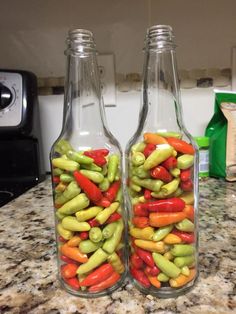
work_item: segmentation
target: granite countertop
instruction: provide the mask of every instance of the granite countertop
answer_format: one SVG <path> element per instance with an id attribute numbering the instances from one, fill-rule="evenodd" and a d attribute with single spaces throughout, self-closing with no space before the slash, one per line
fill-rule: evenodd
<path id="1" fill-rule="evenodd" d="M 62 290 L 57 279 L 57 270 L 55 254 L 54 231 L 54 223 L 50 180 L 48 179 L 0 209 L 0 224 L 1 246 L 0 263 L 1 267 L 0 280 L 0 313 L 23 313 L 36 314 L 47 313 L 54 314 L 58 313 L 65 314 L 98 314 L 107 313 L 111 314 L 128 313 L 145 314 L 149 313 L 170 314 L 174 313 L 189 314 L 219 314 L 236 313 L 236 214 L 236 183 L 228 183 L 223 180 L 209 179 L 200 183 L 200 277 L 194 288 L 188 293 L 175 299 L 160 299 L 147 295 L 143 295 L 134 288 L 127 279 L 125 285 L 111 295 L 95 299 L 85 299 L 73 296 Z"/>

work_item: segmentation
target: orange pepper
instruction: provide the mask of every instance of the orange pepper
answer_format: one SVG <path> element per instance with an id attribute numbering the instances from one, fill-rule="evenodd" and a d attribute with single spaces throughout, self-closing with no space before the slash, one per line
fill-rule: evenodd
<path id="1" fill-rule="evenodd" d="M 166 139 L 163 137 L 157 134 L 153 133 L 144 133 L 144 141 L 149 144 L 155 144 L 153 145 L 162 144 L 166 144 L 168 143 Z"/>
<path id="2" fill-rule="evenodd" d="M 182 241 L 180 237 L 174 234 L 170 233 L 163 239 L 163 240 L 165 244 L 177 244 L 182 243 Z"/>
<path id="3" fill-rule="evenodd" d="M 194 207 L 191 205 L 185 205 L 185 206 L 183 210 L 183 211 L 186 215 L 186 218 L 191 219 L 189 220 L 194 221 Z"/>
<path id="4" fill-rule="evenodd" d="M 194 269 L 190 269 L 190 272 L 189 276 L 184 276 L 186 275 L 180 274 L 177 278 L 173 279 L 170 279 L 169 282 L 171 287 L 176 288 L 181 287 L 188 283 L 189 282 L 194 278 L 196 274 L 196 270 Z"/>
<path id="5" fill-rule="evenodd" d="M 166 248 L 164 242 L 162 241 L 158 241 L 158 242 L 146 240 L 136 239 L 134 242 L 134 244 L 138 247 L 148 251 L 160 253 L 164 253 Z"/>
<path id="6" fill-rule="evenodd" d="M 84 263 L 88 261 L 88 258 L 86 254 L 81 253 L 81 251 L 76 247 L 71 247 L 66 243 L 60 247 L 61 254 L 66 256 L 72 259 L 73 260 L 77 261 L 81 263 Z"/>
<path id="7" fill-rule="evenodd" d="M 156 287 L 156 288 L 160 288 L 161 287 L 161 283 L 157 278 L 156 276 L 149 276 L 146 274 L 148 278 L 148 279 L 152 285 Z"/>
<path id="8" fill-rule="evenodd" d="M 195 155 L 194 154 L 195 152 L 193 147 L 192 145 L 188 143 L 183 140 L 173 137 L 169 137 L 165 139 L 167 140 L 167 142 L 178 152 L 185 154 Z"/>
<path id="9" fill-rule="evenodd" d="M 150 226 L 155 227 L 161 227 L 169 225 L 181 221 L 186 218 L 186 214 L 183 210 L 182 212 L 165 213 L 159 212 L 161 213 L 150 213 L 149 218 L 149 222 Z"/>
<path id="10" fill-rule="evenodd" d="M 67 245 L 70 247 L 74 247 L 78 246 L 78 244 L 82 241 L 80 237 L 78 236 L 73 236 L 72 238 L 68 240 Z"/>

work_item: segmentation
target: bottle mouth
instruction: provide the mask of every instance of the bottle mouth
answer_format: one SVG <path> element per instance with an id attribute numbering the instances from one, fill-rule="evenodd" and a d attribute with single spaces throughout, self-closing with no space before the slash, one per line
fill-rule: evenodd
<path id="1" fill-rule="evenodd" d="M 172 27 L 168 25 L 154 25 L 147 30 L 145 41 L 145 48 L 148 49 L 174 49 L 176 46 L 173 40 L 174 38 Z"/>
<path id="2" fill-rule="evenodd" d="M 95 51 L 95 47 L 96 47 L 94 40 L 93 34 L 90 30 L 82 29 L 71 29 L 73 30 L 69 30 L 68 35 L 66 42 L 67 44 L 67 48 L 65 52 L 66 56 L 68 54 L 73 55 Z"/>

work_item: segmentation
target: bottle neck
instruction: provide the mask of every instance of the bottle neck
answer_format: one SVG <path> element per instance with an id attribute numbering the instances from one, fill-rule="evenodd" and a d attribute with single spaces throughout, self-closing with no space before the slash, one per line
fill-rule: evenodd
<path id="1" fill-rule="evenodd" d="M 73 138 L 73 134 L 76 134 L 76 137 L 80 136 L 80 142 L 84 136 L 84 143 L 90 137 L 96 136 L 103 133 L 105 123 L 104 119 L 105 119 L 103 110 L 99 76 L 96 57 L 96 53 L 93 40 L 89 36 L 82 38 L 72 34 L 68 41 L 67 60 L 67 75 L 65 85 L 64 113 L 63 130 L 64 134 L 66 132 L 68 137 Z"/>
<path id="2" fill-rule="evenodd" d="M 180 132 L 183 127 L 181 116 L 181 108 L 179 90 L 179 83 L 177 71 L 175 50 L 175 46 L 172 41 L 172 34 L 168 28 L 162 25 L 163 28 L 154 27 L 154 29 L 150 29 L 146 39 L 145 60 L 143 74 L 143 83 L 142 100 L 143 104 L 140 116 L 140 120 L 143 120 L 144 128 L 154 132 Z"/>

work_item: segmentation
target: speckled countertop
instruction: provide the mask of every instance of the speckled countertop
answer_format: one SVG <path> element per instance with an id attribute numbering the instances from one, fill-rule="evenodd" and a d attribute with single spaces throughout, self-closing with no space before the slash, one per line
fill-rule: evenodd
<path id="1" fill-rule="evenodd" d="M 236 193 L 236 183 L 227 183 L 223 180 L 210 179 L 200 183 L 200 277 L 194 288 L 188 293 L 175 299 L 160 299 L 150 296 L 141 295 L 127 280 L 124 286 L 110 296 L 89 300 L 76 297 L 68 294 L 60 288 L 59 283 L 56 278 L 57 269 L 55 256 L 54 233 L 54 223 L 52 207 L 51 186 L 48 179 L 10 203 L 0 208 L 0 263 L 1 267 L 0 278 L 0 313 L 20 313 L 39 314 L 43 313 L 80 314 L 106 314 L 132 313 L 139 314 L 155 313 L 164 314 L 180 313 L 185 314 L 219 314 L 236 313 Z"/>

